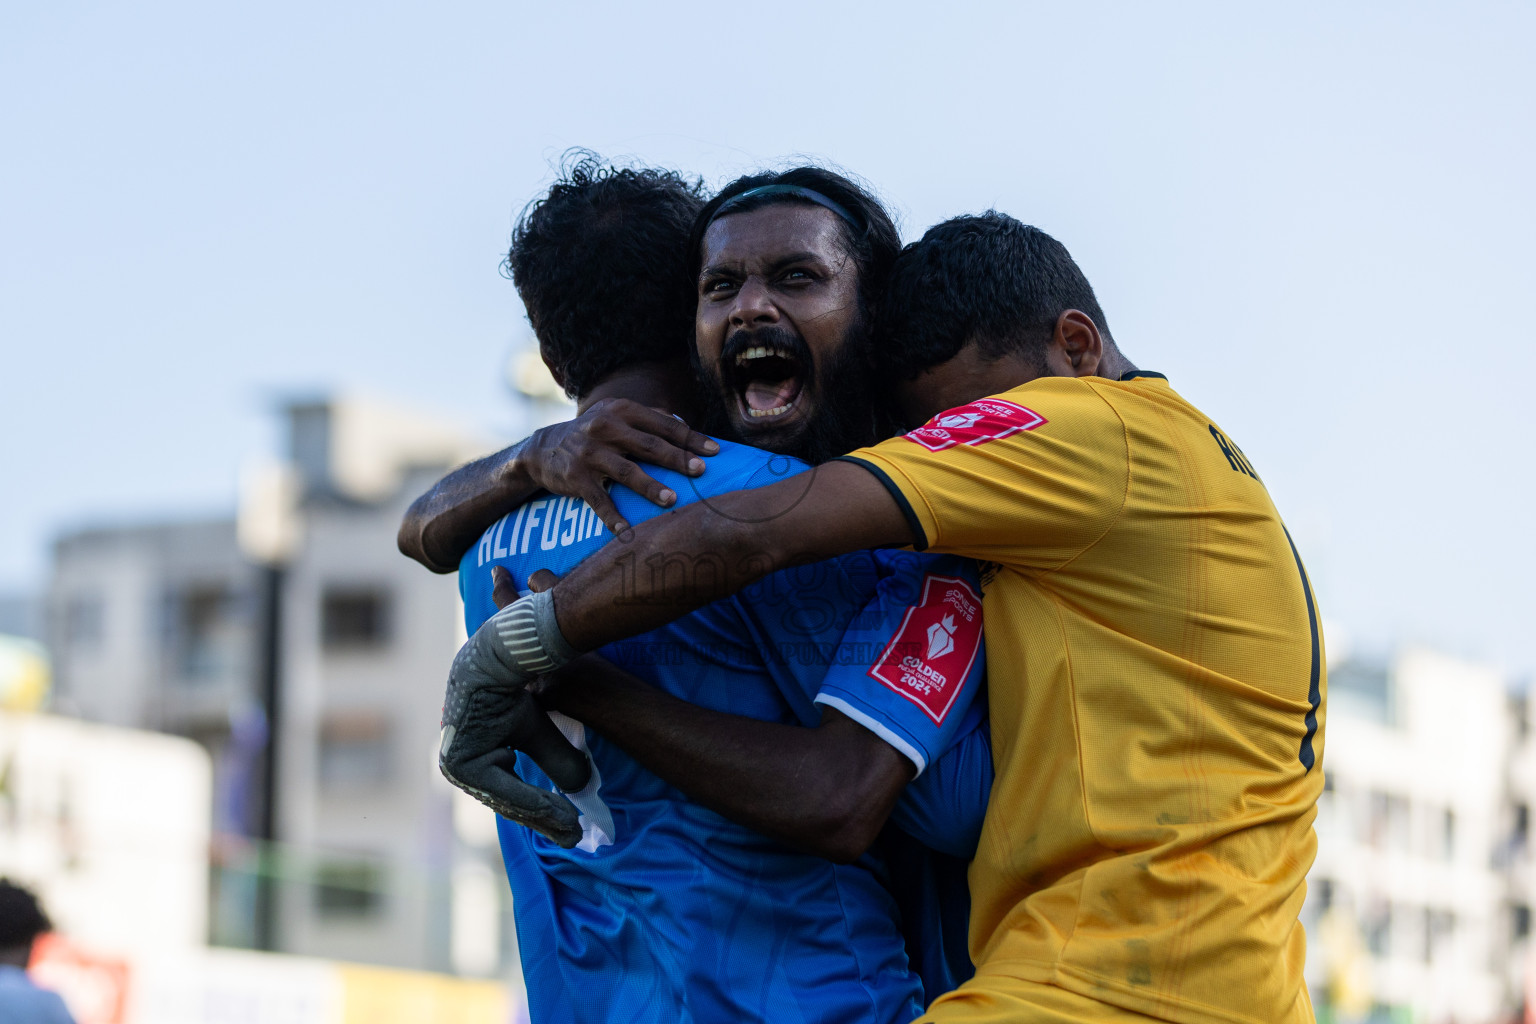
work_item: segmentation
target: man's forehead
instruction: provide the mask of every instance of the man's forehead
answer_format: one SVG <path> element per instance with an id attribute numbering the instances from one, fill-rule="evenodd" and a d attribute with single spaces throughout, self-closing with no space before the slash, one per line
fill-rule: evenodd
<path id="1" fill-rule="evenodd" d="M 705 267 L 780 258 L 790 254 L 807 252 L 831 261 L 846 255 L 846 248 L 839 219 L 830 211 L 820 207 L 797 203 L 778 203 L 747 212 L 727 214 L 710 225 L 703 238 L 703 263 Z"/>

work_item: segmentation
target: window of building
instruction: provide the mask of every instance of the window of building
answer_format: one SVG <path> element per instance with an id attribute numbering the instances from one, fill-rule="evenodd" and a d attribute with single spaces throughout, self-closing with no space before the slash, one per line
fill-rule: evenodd
<path id="1" fill-rule="evenodd" d="M 1511 933 L 1513 941 L 1519 942 L 1525 940 L 1530 934 L 1531 915 L 1530 906 L 1523 904 L 1514 904 L 1511 908 Z"/>
<path id="2" fill-rule="evenodd" d="M 1432 910 L 1425 919 L 1430 930 L 1430 943 L 1433 947 L 1432 956 L 1439 956 L 1440 950 L 1449 949 L 1456 940 L 1456 915 L 1450 910 Z"/>
<path id="3" fill-rule="evenodd" d="M 319 915 L 333 918 L 366 917 L 377 914 L 382 907 L 383 885 L 383 873 L 378 865 L 368 861 L 356 860 L 338 861 L 324 862 L 317 868 L 313 890 L 314 906 Z"/>
<path id="4" fill-rule="evenodd" d="M 377 786 L 389 780 L 393 769 L 392 729 L 387 715 L 375 712 L 347 712 L 327 714 L 321 721 L 318 765 L 321 784 L 328 788 L 363 788 Z"/>
<path id="5" fill-rule="evenodd" d="M 102 598 L 94 595 L 74 595 L 66 600 L 63 615 L 64 638 L 67 646 L 75 651 L 91 651 L 100 647 L 104 637 L 104 625 L 105 613 Z"/>
<path id="6" fill-rule="evenodd" d="M 1334 900 L 1334 882 L 1330 879 L 1320 879 L 1313 884 L 1311 889 L 1314 901 L 1319 914 L 1325 913 L 1332 907 Z"/>
<path id="7" fill-rule="evenodd" d="M 178 677 L 186 681 L 202 683 L 241 676 L 251 639 L 246 630 L 237 596 L 230 588 L 222 584 L 200 584 L 173 591 L 166 598 L 166 633 L 173 666 Z"/>
<path id="8" fill-rule="evenodd" d="M 1389 848 L 1399 852 L 1410 852 L 1413 846 L 1410 811 L 1410 804 L 1406 797 L 1391 794 L 1387 801 L 1387 836 Z"/>
<path id="9" fill-rule="evenodd" d="M 390 622 L 388 593 L 381 588 L 353 587 L 335 587 L 325 589 L 322 599 L 321 618 L 322 643 L 328 650 L 363 650 L 381 648 L 389 642 Z"/>
<path id="10" fill-rule="evenodd" d="M 1393 921 L 1392 906 L 1384 902 L 1376 906 L 1363 922 L 1367 948 L 1376 957 L 1387 957 L 1391 951 L 1391 933 Z"/>
<path id="11" fill-rule="evenodd" d="M 221 620 L 225 617 L 228 600 L 225 590 L 219 587 L 194 587 L 181 594 L 178 603 L 178 623 L 180 636 L 179 667 L 183 676 L 189 678 L 206 678 L 219 674 L 219 653 L 215 639 Z"/>
<path id="12" fill-rule="evenodd" d="M 1429 962 L 1439 957 L 1441 951 L 1450 947 L 1453 941 L 1456 928 L 1456 918 L 1454 913 L 1448 910 L 1431 908 L 1426 910 L 1425 917 L 1426 946 L 1425 961 Z"/>
<path id="13" fill-rule="evenodd" d="M 1371 846 L 1379 849 L 1384 845 L 1388 830 L 1389 808 L 1390 798 L 1384 791 L 1374 790 L 1368 794 L 1368 813 L 1366 819 L 1363 840 Z"/>
<path id="14" fill-rule="evenodd" d="M 1449 861 L 1454 858 L 1455 850 L 1456 818 L 1454 810 L 1447 808 L 1442 811 L 1440 816 L 1439 839 L 1439 853 L 1442 860 Z"/>
<path id="15" fill-rule="evenodd" d="M 1530 813 L 1528 804 L 1523 803 L 1516 803 L 1513 809 L 1512 833 L 1511 838 L 1517 849 L 1524 849 L 1528 843 L 1529 835 Z"/>
<path id="16" fill-rule="evenodd" d="M 1349 713 L 1388 725 L 1396 725 L 1396 695 L 1391 676 L 1385 666 L 1347 660 L 1336 667 L 1330 666 L 1328 674 L 1328 698 L 1330 710 L 1347 707 Z"/>

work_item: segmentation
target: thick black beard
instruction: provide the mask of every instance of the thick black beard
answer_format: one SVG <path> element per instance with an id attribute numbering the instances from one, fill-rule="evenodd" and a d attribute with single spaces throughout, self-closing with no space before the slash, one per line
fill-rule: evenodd
<path id="1" fill-rule="evenodd" d="M 705 381 L 706 431 L 815 465 L 887 438 L 896 431 L 894 413 L 878 396 L 877 379 L 868 357 L 871 333 L 863 316 L 845 334 L 836 352 L 819 365 L 807 357 L 806 364 L 811 372 L 805 387 L 813 389 L 818 403 L 815 415 L 790 437 L 770 432 L 745 437 L 737 427 L 738 419 L 731 411 L 736 399 L 735 391 L 726 383 L 718 365 L 698 368 Z M 722 352 L 722 360 L 745 344 L 777 344 L 809 356 L 808 346 L 785 327 L 754 332 L 749 339 L 728 338 Z"/>

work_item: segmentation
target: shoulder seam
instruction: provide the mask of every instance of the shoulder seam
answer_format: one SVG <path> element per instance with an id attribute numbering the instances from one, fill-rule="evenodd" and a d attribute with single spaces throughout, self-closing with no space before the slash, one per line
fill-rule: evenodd
<path id="1" fill-rule="evenodd" d="M 920 552 L 928 549 L 929 541 L 921 521 L 906 495 L 884 469 L 871 461 L 852 455 L 844 455 L 831 460 L 845 462 L 860 466 L 872 474 L 886 489 L 898 505 L 914 537 L 913 549 Z"/>

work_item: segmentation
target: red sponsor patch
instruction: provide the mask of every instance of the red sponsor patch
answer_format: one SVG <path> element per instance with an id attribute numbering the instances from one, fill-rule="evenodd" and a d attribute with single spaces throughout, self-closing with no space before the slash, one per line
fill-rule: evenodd
<path id="1" fill-rule="evenodd" d="M 936 723 L 941 723 L 961 690 L 980 649 L 982 634 L 981 598 L 966 580 L 929 574 L 925 578 L 920 603 L 908 609 L 898 631 L 867 674 L 920 707 Z"/>
<path id="2" fill-rule="evenodd" d="M 1031 409 L 1004 400 L 987 398 L 939 414 L 923 426 L 903 436 L 932 451 L 941 451 L 960 444 L 972 446 L 1005 437 L 1020 431 L 1032 430 L 1048 421 Z"/>

